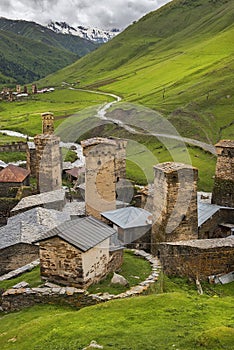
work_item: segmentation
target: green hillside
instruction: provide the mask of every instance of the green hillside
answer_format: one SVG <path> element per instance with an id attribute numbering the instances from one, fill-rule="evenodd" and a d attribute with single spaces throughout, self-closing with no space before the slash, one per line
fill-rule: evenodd
<path id="1" fill-rule="evenodd" d="M 52 72 L 56 71 L 67 65 L 68 65 L 77 60 L 77 56 L 73 53 L 44 44 L 12 33 L 1 30 L 0 33 L 0 86 L 4 84 L 15 83 L 24 84 L 45 76 Z"/>
<path id="2" fill-rule="evenodd" d="M 81 57 L 92 51 L 96 49 L 99 45 L 92 42 L 88 40 L 80 38 L 81 37 L 70 35 L 65 35 L 60 33 L 56 33 L 49 29 L 41 25 L 34 22 L 27 21 L 21 20 L 12 20 L 0 17 L 0 29 L 9 32 L 31 39 L 35 40 L 50 46 L 69 51 Z"/>
<path id="3" fill-rule="evenodd" d="M 234 134 L 233 115 L 233 89 L 234 47 L 233 43 L 234 31 L 234 0 L 174 0 L 158 10 L 147 15 L 120 34 L 108 43 L 61 71 L 42 79 L 41 84 L 58 84 L 62 81 L 72 82 L 80 80 L 82 86 L 118 94 L 123 97 L 125 101 L 143 105 L 159 112 L 164 116 L 168 118 L 183 136 L 191 137 L 211 143 L 215 143 L 219 138 L 233 138 Z"/>
<path id="4" fill-rule="evenodd" d="M 102 304 L 77 310 L 62 306 L 46 305 L 39 305 L 10 314 L 0 314 L 0 343 L 1 349 L 8 350 L 14 349 L 19 350 L 81 350 L 86 348 L 93 339 L 106 350 L 166 350 L 170 349 L 191 350 L 199 349 L 206 350 L 233 349 L 234 324 L 233 313 L 233 282 L 229 285 L 215 286 L 211 289 L 208 285 L 207 295 L 199 296 L 192 286 L 184 283 L 179 278 L 174 282 L 167 279 L 161 285 L 161 291 L 167 292 L 162 294 L 156 294 L 119 300 L 110 301 Z"/>

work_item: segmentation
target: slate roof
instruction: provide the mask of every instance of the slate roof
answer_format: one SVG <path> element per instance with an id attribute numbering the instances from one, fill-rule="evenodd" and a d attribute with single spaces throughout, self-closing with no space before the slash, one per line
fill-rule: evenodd
<path id="1" fill-rule="evenodd" d="M 7 225 L 0 228 L 0 249 L 2 249 L 18 243 L 31 243 L 37 239 L 39 239 L 44 233 L 53 228 L 59 224 L 65 221 L 70 220 L 70 215 L 61 212 L 56 210 L 51 210 L 38 207 L 14 216 L 8 219 Z"/>
<path id="2" fill-rule="evenodd" d="M 9 183 L 21 183 L 29 176 L 30 172 L 30 171 L 14 165 L 12 164 L 7 165 L 4 169 L 0 171 L 0 182 Z"/>
<path id="3" fill-rule="evenodd" d="M 29 196 L 22 199 L 21 200 L 10 212 L 14 212 L 23 209 L 31 208 L 51 203 L 65 200 L 65 190 L 61 189 L 53 191 L 47 192 L 46 192 L 35 195 Z"/>
<path id="4" fill-rule="evenodd" d="M 90 216 L 88 217 L 81 218 L 74 220 L 68 221 L 58 226 L 53 229 L 42 235 L 40 239 L 35 242 L 38 242 L 49 239 L 53 237 L 58 237 L 66 241 L 77 248 L 84 252 L 85 252 L 94 247 L 105 240 L 110 237 L 114 234 L 116 234 L 116 230 L 107 225 L 100 221 Z"/>
<path id="5" fill-rule="evenodd" d="M 234 248 L 234 236 L 229 236 L 225 238 L 205 239 L 200 239 L 184 241 L 170 242 L 163 242 L 160 244 L 164 244 L 172 246 L 185 246 L 192 247 L 200 249 L 204 249 L 221 248 L 230 247 Z"/>
<path id="6" fill-rule="evenodd" d="M 126 207 L 124 208 L 118 209 L 101 213 L 101 215 L 116 225 L 124 229 L 138 227 L 147 226 L 151 224 L 152 224 L 152 214 L 149 212 L 141 208 L 133 207 Z"/>

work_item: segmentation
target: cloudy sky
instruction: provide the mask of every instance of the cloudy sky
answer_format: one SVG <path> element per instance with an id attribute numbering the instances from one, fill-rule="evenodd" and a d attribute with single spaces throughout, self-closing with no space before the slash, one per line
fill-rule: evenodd
<path id="1" fill-rule="evenodd" d="M 95 26 L 101 29 L 108 29 L 117 28 L 122 29 L 129 25 L 133 21 L 138 19 L 147 13 L 160 7 L 171 0 L 87 0 L 0 0 L 0 17 L 4 17 L 12 19 L 20 19 L 31 20 L 44 25 L 48 23 L 50 20 L 65 21 L 71 25 L 80 25 Z"/>

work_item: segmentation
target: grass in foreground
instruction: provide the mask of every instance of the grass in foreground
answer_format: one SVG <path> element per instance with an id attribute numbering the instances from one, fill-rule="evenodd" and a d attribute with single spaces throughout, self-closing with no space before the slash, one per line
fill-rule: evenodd
<path id="1" fill-rule="evenodd" d="M 128 350 L 153 350 L 158 349 L 162 350 L 175 349 L 185 350 L 206 349 L 214 350 L 221 349 L 233 349 L 234 322 L 233 311 L 233 298 L 229 297 L 221 298 L 216 298 L 205 296 L 199 296 L 193 293 L 189 294 L 184 292 L 172 292 L 164 294 L 145 296 L 109 302 L 77 311 L 62 307 L 47 305 L 33 307 L 13 314 L 3 315 L 0 319 L 0 345 L 2 350 L 11 349 L 24 350 L 28 349 L 37 350 L 81 350 L 93 340 L 102 345 L 103 349 Z"/>
<path id="2" fill-rule="evenodd" d="M 118 294 L 123 292 L 135 285 L 136 285 L 145 279 L 150 274 L 151 268 L 149 263 L 145 260 L 141 258 L 137 257 L 130 251 L 124 251 L 124 260 L 123 264 L 118 272 L 127 279 L 129 283 L 129 287 L 125 287 L 120 285 L 112 285 L 111 280 L 113 276 L 113 273 L 110 273 L 107 278 L 97 284 L 91 286 L 88 290 L 91 293 L 103 293 L 107 292 L 111 294 Z"/>

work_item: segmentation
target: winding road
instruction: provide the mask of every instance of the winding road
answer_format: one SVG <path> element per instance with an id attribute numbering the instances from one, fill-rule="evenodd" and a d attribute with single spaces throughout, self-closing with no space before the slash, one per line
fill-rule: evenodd
<path id="1" fill-rule="evenodd" d="M 119 96 L 111 93 L 107 93 L 96 91 L 84 89 L 77 89 L 70 87 L 69 89 L 86 92 L 91 93 L 104 95 L 109 96 L 115 98 L 115 101 L 110 102 L 105 104 L 98 109 L 96 116 L 98 118 L 110 121 L 116 124 L 133 134 L 147 135 L 152 136 L 165 138 L 177 140 L 188 144 L 196 146 L 214 155 L 216 155 L 216 151 L 214 146 L 212 144 L 208 144 L 206 143 L 195 139 L 183 137 L 179 135 L 175 135 L 159 133 L 152 133 L 148 131 L 142 132 L 139 131 L 133 127 L 117 119 L 111 118 L 107 118 L 106 115 L 107 110 L 115 104 L 121 101 L 123 99 Z"/>
<path id="2" fill-rule="evenodd" d="M 67 89 L 73 90 L 109 96 L 115 99 L 114 101 L 106 103 L 100 107 L 97 111 L 96 117 L 105 120 L 115 123 L 129 132 L 133 134 L 145 135 L 154 136 L 160 138 L 164 138 L 177 140 L 191 145 L 196 146 L 214 155 L 216 155 L 215 147 L 213 145 L 194 139 L 183 137 L 179 135 L 168 134 L 160 133 L 156 133 L 147 131 L 141 132 L 135 128 L 117 119 L 111 118 L 107 118 L 106 115 L 107 111 L 115 104 L 121 101 L 123 99 L 119 96 L 111 93 L 107 93 L 103 92 L 84 89 L 78 89 L 71 87 Z M 84 164 L 84 158 L 82 152 L 81 145 L 74 143 L 62 143 L 62 147 L 69 148 L 74 145 L 76 149 L 75 151 L 80 159 L 73 163 L 74 166 L 79 166 Z M 24 138 L 29 140 L 34 138 L 28 137 L 29 136 L 14 131 L 8 130 L 0 130 L 0 133 L 3 133 L 9 136 L 15 136 Z"/>

